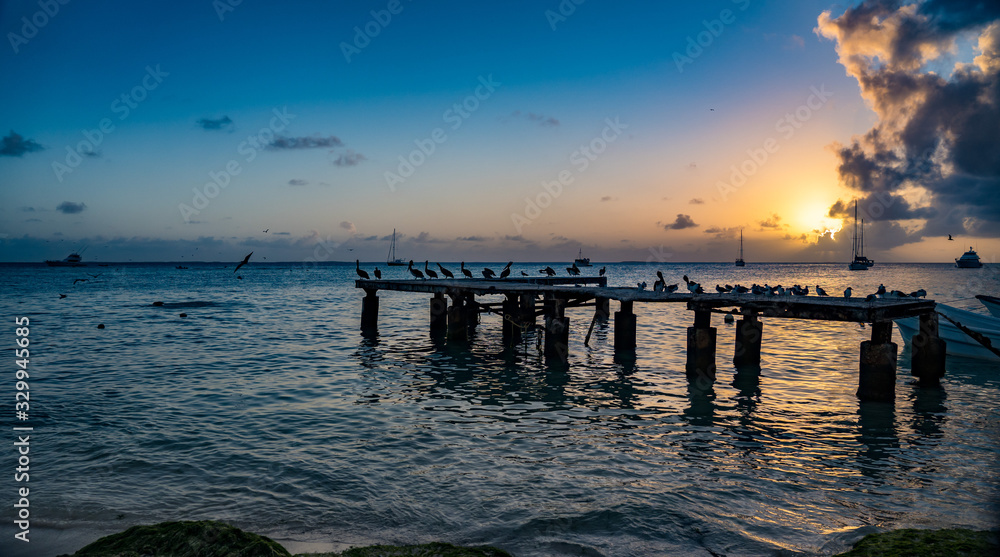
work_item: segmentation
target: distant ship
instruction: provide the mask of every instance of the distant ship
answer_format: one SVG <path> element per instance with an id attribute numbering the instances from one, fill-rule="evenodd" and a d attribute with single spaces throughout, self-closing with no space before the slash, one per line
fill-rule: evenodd
<path id="1" fill-rule="evenodd" d="M 849 265 L 849 270 L 867 270 L 876 263 L 864 256 L 864 235 L 863 231 L 864 223 L 863 218 L 859 227 L 857 215 L 857 200 L 855 206 L 854 231 L 852 252 L 853 256 L 853 260 Z"/>
<path id="2" fill-rule="evenodd" d="M 742 230 L 741 228 L 740 245 L 740 250 L 738 259 L 735 262 L 735 266 L 740 267 L 745 266 L 745 262 L 743 258 L 743 239 Z"/>
<path id="3" fill-rule="evenodd" d="M 579 267 L 587 267 L 591 266 L 591 259 L 582 257 L 582 249 L 578 253 L 578 258 L 575 259 L 574 264 Z"/>
<path id="4" fill-rule="evenodd" d="M 965 252 L 961 257 L 955 259 L 956 267 L 961 268 L 980 268 L 983 266 L 980 258 L 971 245 L 969 251 Z"/>
<path id="5" fill-rule="evenodd" d="M 48 266 L 57 267 L 77 267 L 86 266 L 86 264 L 82 262 L 82 257 L 77 253 L 71 253 L 64 259 L 60 261 L 52 260 L 46 260 L 45 262 Z"/>
<path id="6" fill-rule="evenodd" d="M 394 229 L 388 254 L 386 262 L 387 266 L 407 266 L 407 262 L 402 259 L 396 257 L 396 230 Z"/>

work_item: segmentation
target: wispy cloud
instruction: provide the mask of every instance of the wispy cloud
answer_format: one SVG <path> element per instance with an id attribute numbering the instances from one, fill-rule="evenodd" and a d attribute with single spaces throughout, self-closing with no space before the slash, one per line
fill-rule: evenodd
<path id="1" fill-rule="evenodd" d="M 704 230 L 704 233 L 714 235 L 716 239 L 722 240 L 735 238 L 740 229 L 739 227 L 724 227 L 714 226 Z"/>
<path id="2" fill-rule="evenodd" d="M 33 140 L 25 138 L 11 129 L 9 135 L 0 140 L 0 156 L 15 156 L 20 157 L 27 153 L 43 150 L 45 148 Z"/>
<path id="3" fill-rule="evenodd" d="M 515 110 L 506 117 L 500 120 L 510 120 L 523 118 L 540 126 L 545 127 L 555 127 L 560 125 L 560 121 L 553 117 L 531 112 L 523 113 L 519 110 Z"/>
<path id="4" fill-rule="evenodd" d="M 232 131 L 235 127 L 232 119 L 227 116 L 216 119 L 204 118 L 197 120 L 197 125 L 205 130 L 223 130 Z"/>
<path id="5" fill-rule="evenodd" d="M 600 201 L 604 202 L 608 202 L 613 200 L 613 197 L 611 196 L 605 196 L 601 197 Z"/>
<path id="6" fill-rule="evenodd" d="M 661 222 L 659 224 L 666 230 L 678 230 L 700 226 L 694 222 L 690 215 L 682 214 L 677 214 L 676 218 L 674 222 L 665 224 Z"/>
<path id="7" fill-rule="evenodd" d="M 80 213 L 88 207 L 83 203 L 77 203 L 66 201 L 64 201 L 57 206 L 56 209 L 64 214 L 75 214 Z"/>
<path id="8" fill-rule="evenodd" d="M 348 150 L 347 152 L 339 155 L 333 162 L 335 165 L 343 167 L 346 166 L 354 166 L 367 159 L 363 154 Z"/>
<path id="9" fill-rule="evenodd" d="M 456 239 L 457 241 L 476 242 L 483 242 L 489 240 L 489 238 L 484 236 L 478 236 L 472 235 L 474 236 L 470 236 L 458 237 Z"/>
<path id="10" fill-rule="evenodd" d="M 269 150 L 290 150 L 320 148 L 334 148 L 341 147 L 345 144 L 337 137 L 333 136 L 324 137 L 320 136 L 298 137 L 289 137 L 277 136 L 265 147 Z"/>
<path id="11" fill-rule="evenodd" d="M 784 228 L 786 226 L 780 222 L 783 219 L 777 214 L 772 214 L 769 218 L 759 222 L 760 229 L 761 231 L 768 230 L 776 230 Z"/>
<path id="12" fill-rule="evenodd" d="M 347 231 L 351 234 L 355 234 L 357 230 L 354 223 L 349 221 L 342 221 L 339 226 Z"/>
<path id="13" fill-rule="evenodd" d="M 303 186 L 308 185 L 309 182 L 307 180 L 299 179 L 292 179 L 288 181 L 288 184 L 292 186 Z"/>
<path id="14" fill-rule="evenodd" d="M 698 205 L 704 204 L 706 202 L 701 198 L 692 198 L 689 202 L 689 204 Z"/>

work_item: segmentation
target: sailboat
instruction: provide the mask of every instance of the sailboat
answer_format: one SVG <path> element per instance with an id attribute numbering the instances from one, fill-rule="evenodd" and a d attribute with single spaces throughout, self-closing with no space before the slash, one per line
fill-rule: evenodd
<path id="1" fill-rule="evenodd" d="M 402 259 L 396 258 L 396 252 L 395 248 L 396 244 L 396 230 L 394 229 L 390 246 L 386 262 L 387 266 L 407 266 L 407 262 Z"/>
<path id="2" fill-rule="evenodd" d="M 857 214 L 858 210 L 856 200 L 855 207 L 854 230 L 852 251 L 853 259 L 849 266 L 849 270 L 867 270 L 876 263 L 864 256 L 864 243 L 863 234 L 864 222 L 862 218 L 859 229 Z"/>
<path id="3" fill-rule="evenodd" d="M 739 258 L 735 262 L 735 266 L 740 267 L 745 266 L 745 262 L 743 258 L 743 241 L 742 228 L 741 230 L 740 243 L 740 247 Z"/>

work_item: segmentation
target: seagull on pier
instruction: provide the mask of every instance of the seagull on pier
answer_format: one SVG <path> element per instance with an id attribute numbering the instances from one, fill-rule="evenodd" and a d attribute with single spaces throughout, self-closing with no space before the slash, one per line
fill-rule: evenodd
<path id="1" fill-rule="evenodd" d="M 240 268 L 248 263 L 251 256 L 253 252 L 250 252 L 236 267 L 233 272 L 237 272 Z"/>
<path id="2" fill-rule="evenodd" d="M 425 269 L 424 271 L 429 278 L 434 279 L 438 278 L 438 276 L 436 272 L 428 268 L 428 261 L 425 260 Z"/>
<path id="3" fill-rule="evenodd" d="M 818 285 L 816 285 L 816 292 L 818 296 L 828 296 L 827 292 Z"/>
<path id="4" fill-rule="evenodd" d="M 360 264 L 359 260 L 356 260 L 356 272 L 359 277 L 363 279 L 370 279 L 370 278 L 369 274 L 364 270 L 360 270 Z"/>
<path id="5" fill-rule="evenodd" d="M 492 279 L 496 277 L 496 273 L 492 270 L 488 268 L 484 268 L 482 271 L 482 275 L 487 279 Z"/>
<path id="6" fill-rule="evenodd" d="M 717 284 L 715 288 L 718 293 L 725 293 L 727 292 L 725 288 L 724 287 Z"/>
<path id="7" fill-rule="evenodd" d="M 921 298 L 926 298 L 927 293 L 925 289 L 918 289 L 918 290 L 910 293 L 909 296 L 914 298 L 923 297 Z"/>
<path id="8" fill-rule="evenodd" d="M 647 285 L 647 284 L 644 280 L 643 282 L 637 283 L 637 288 L 641 290 L 645 290 Z"/>
<path id="9" fill-rule="evenodd" d="M 416 278 L 425 279 L 424 275 L 420 270 L 412 268 L 414 262 L 410 259 L 408 268 L 409 272 Z"/>
<path id="10" fill-rule="evenodd" d="M 439 263 L 437 263 L 438 266 L 443 276 L 450 279 L 454 279 L 454 277 L 453 273 L 449 270 L 445 268 Z"/>
<path id="11" fill-rule="evenodd" d="M 379 268 L 377 266 L 374 270 L 374 275 L 376 278 L 377 279 L 381 279 L 382 275 L 382 274 Z"/>
<path id="12" fill-rule="evenodd" d="M 877 299 L 877 295 L 875 294 L 870 294 L 866 296 L 865 301 L 868 302 L 872 302 L 876 300 Z"/>
<path id="13" fill-rule="evenodd" d="M 700 285 L 700 284 L 689 280 L 688 276 L 683 274 L 683 279 L 686 284 L 689 291 L 693 293 L 704 293 L 704 291 Z"/>
<path id="14" fill-rule="evenodd" d="M 520 270 L 521 275 L 527 277 L 529 276 L 529 274 L 522 270 L 521 272 Z"/>
<path id="15" fill-rule="evenodd" d="M 504 268 L 501 272 L 500 274 L 500 278 L 503 279 L 507 278 L 510 274 L 510 268 L 514 262 L 510 261 Z"/>
<path id="16" fill-rule="evenodd" d="M 741 285 L 737 284 L 734 288 L 733 290 L 738 294 L 745 294 L 751 291 L 750 290 L 750 289 Z"/>
<path id="17" fill-rule="evenodd" d="M 886 288 L 884 284 L 880 284 L 875 295 L 880 296 L 885 294 L 886 292 Z"/>
<path id="18" fill-rule="evenodd" d="M 847 287 L 844 291 L 843 295 L 845 299 L 850 299 L 852 295 L 852 289 L 851 287 Z"/>
<path id="19" fill-rule="evenodd" d="M 473 274 L 470 269 L 466 269 L 464 265 L 464 261 L 462 262 L 461 263 L 461 272 L 468 278 L 473 278 Z"/>
<path id="20" fill-rule="evenodd" d="M 664 290 L 668 293 L 672 293 L 678 290 L 678 285 L 676 282 L 675 284 L 667 285 Z"/>

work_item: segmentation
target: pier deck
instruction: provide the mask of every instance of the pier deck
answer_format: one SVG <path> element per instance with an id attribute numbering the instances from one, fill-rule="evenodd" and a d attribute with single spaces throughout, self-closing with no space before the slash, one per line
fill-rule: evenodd
<path id="1" fill-rule="evenodd" d="M 619 301 L 621 308 L 614 313 L 614 344 L 616 355 L 633 355 L 636 347 L 636 317 L 633 311 L 635 303 L 685 303 L 687 309 L 694 312 L 694 325 L 688 328 L 688 377 L 715 380 L 716 328 L 711 327 L 711 313 L 729 313 L 737 315 L 734 363 L 739 366 L 759 365 L 763 326 L 759 317 L 871 323 L 872 339 L 861 344 L 858 396 L 863 399 L 890 400 L 894 395 L 897 344 L 891 342 L 892 319 L 920 317 L 920 331 L 913 339 L 913 374 L 926 384 L 936 384 L 944 372 L 944 342 L 939 336 L 935 301 L 911 298 L 865 300 L 861 298 L 806 296 L 777 296 L 730 293 L 659 292 L 631 287 L 607 287 L 607 277 L 518 277 L 505 279 L 357 280 L 355 286 L 367 292 L 362 304 L 361 328 L 368 333 L 377 330 L 378 301 L 377 292 L 383 290 L 432 294 L 430 305 L 430 327 L 433 334 L 445 334 L 451 340 L 467 340 L 477 324 L 480 312 L 499 310 L 503 317 L 503 337 L 507 345 L 517 343 L 526 329 L 535 326 L 537 316 L 544 316 L 545 355 L 565 362 L 568 355 L 569 320 L 565 315 L 565 308 L 594 305 L 594 322 L 610 317 L 610 300 Z M 504 295 L 504 302 L 483 303 L 476 296 Z"/>

